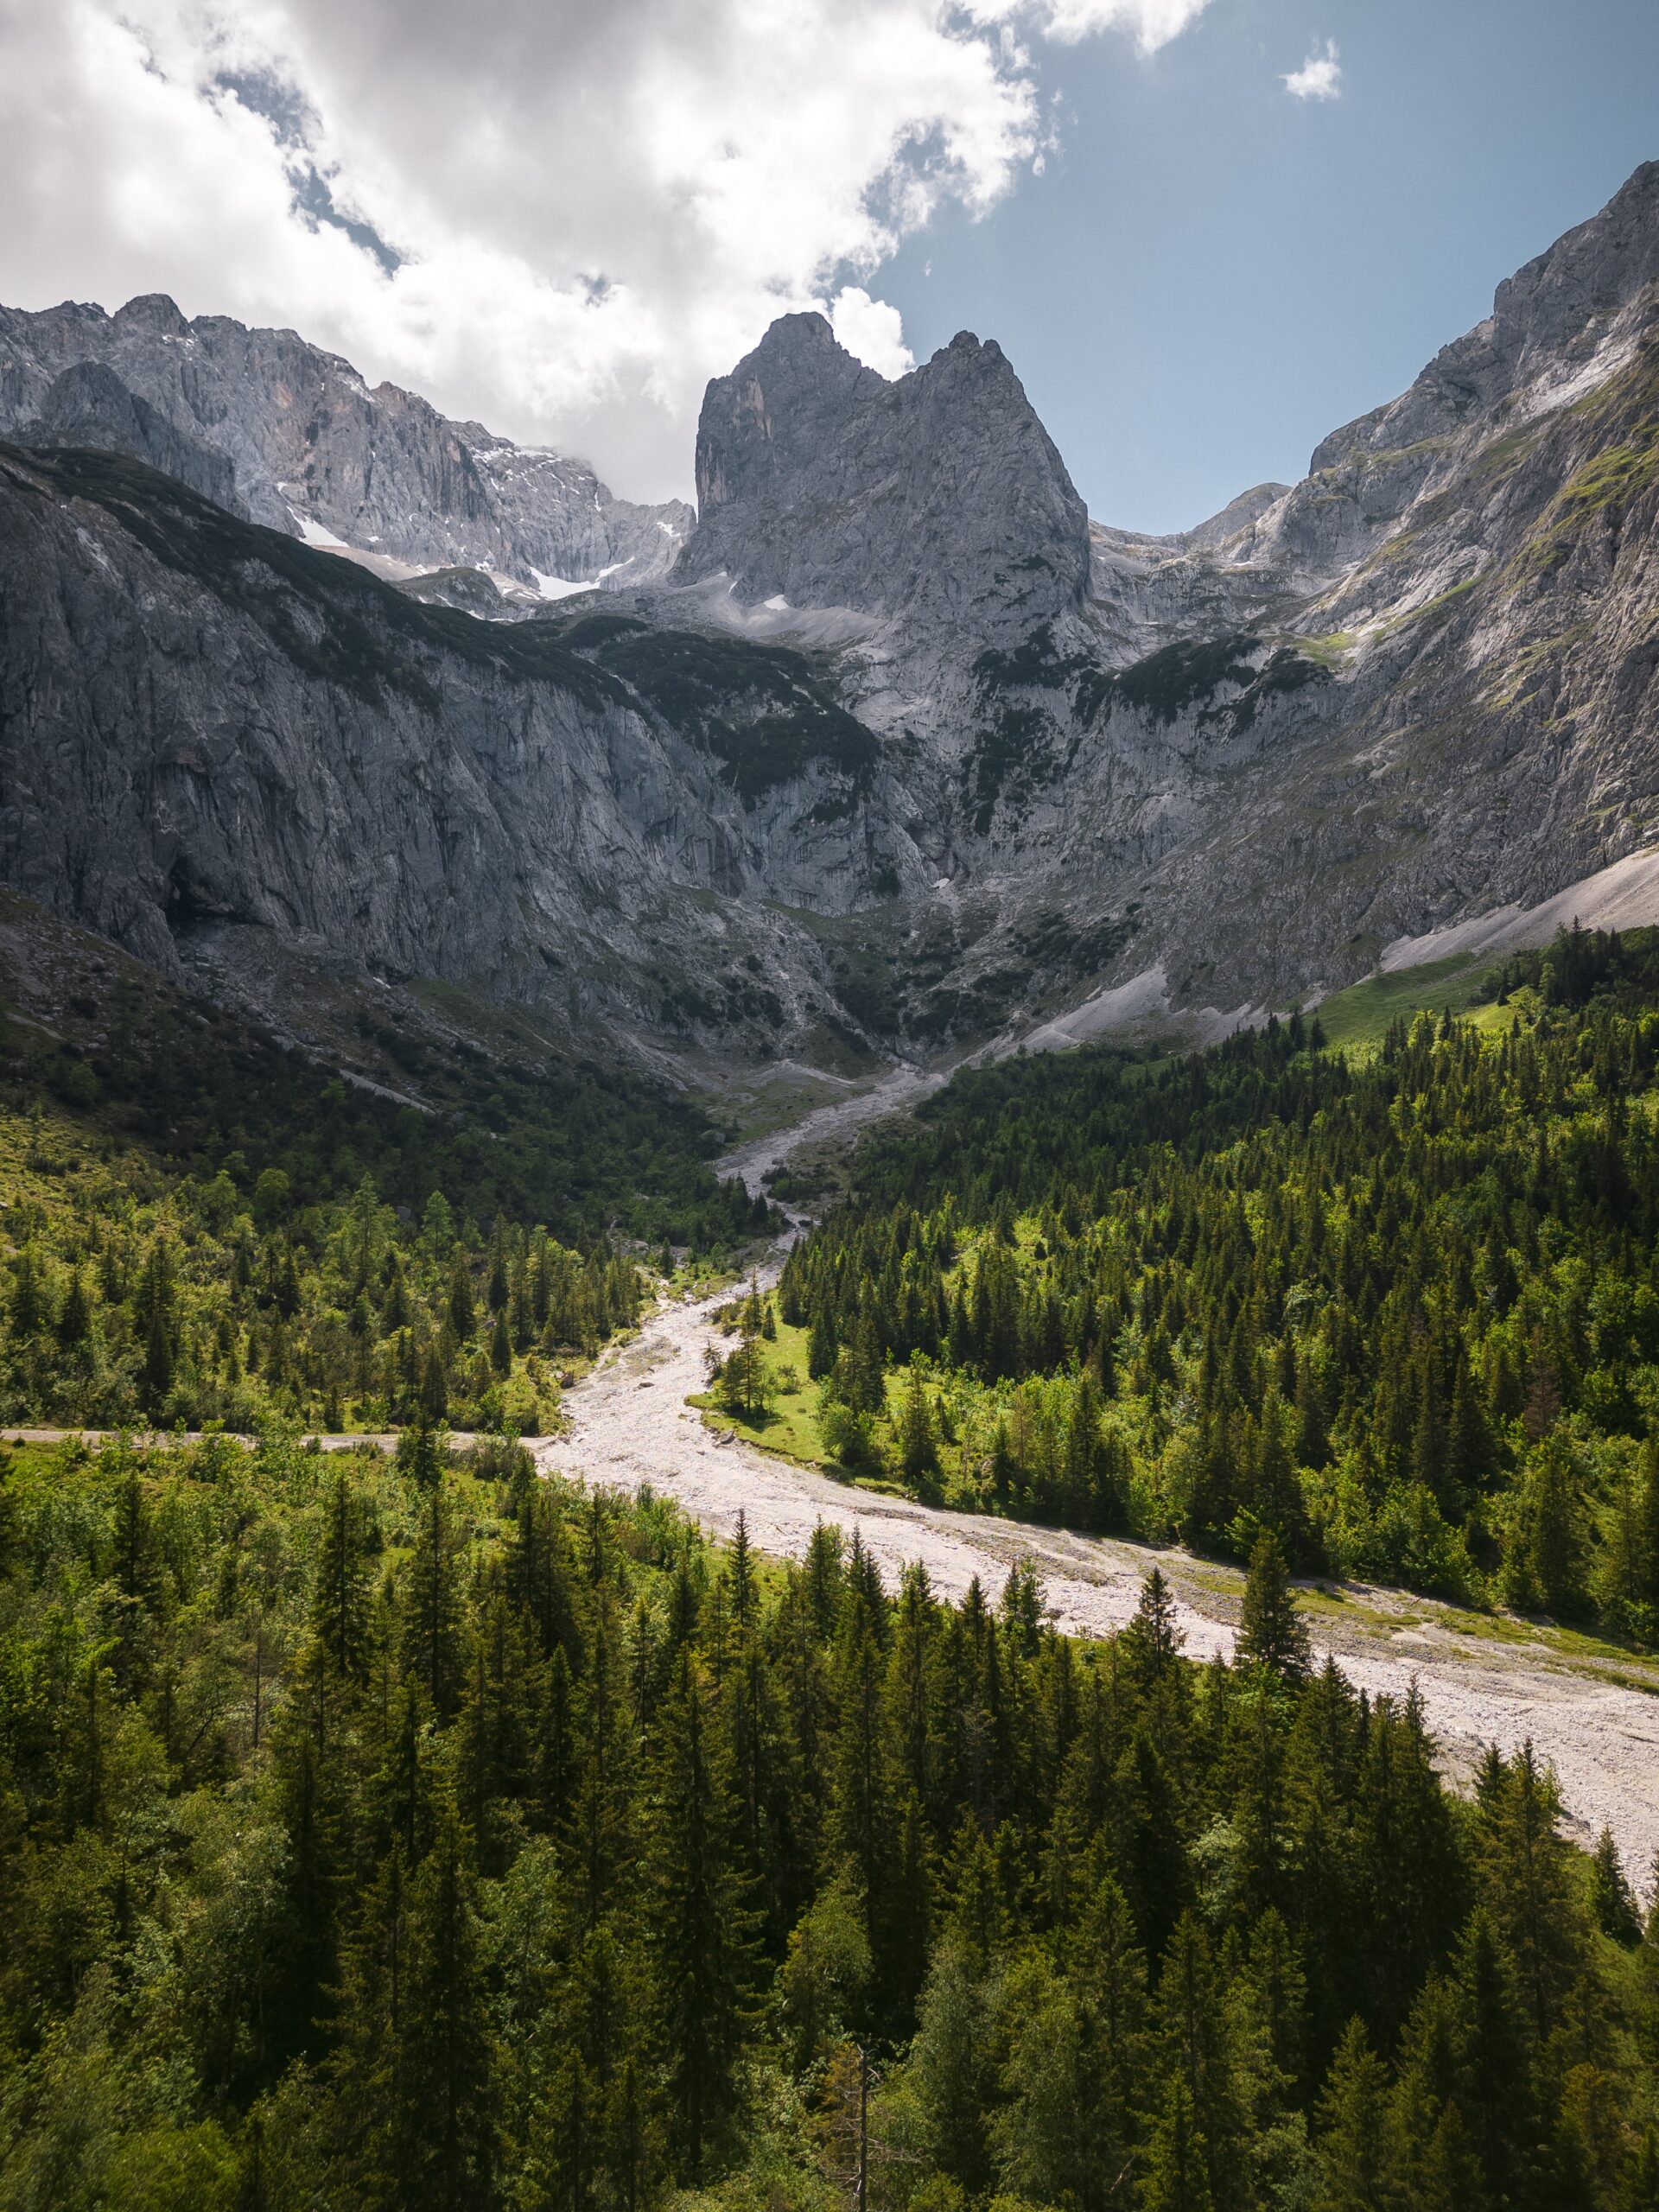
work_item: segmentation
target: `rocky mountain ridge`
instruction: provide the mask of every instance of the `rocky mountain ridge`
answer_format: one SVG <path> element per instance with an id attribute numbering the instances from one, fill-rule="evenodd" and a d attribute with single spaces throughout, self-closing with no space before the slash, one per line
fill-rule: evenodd
<path id="1" fill-rule="evenodd" d="M 68 303 L 35 314 L 0 308 L 0 436 L 30 443 L 54 387 L 66 372 L 92 365 L 124 385 L 134 403 L 159 415 L 180 442 L 231 462 L 233 505 L 254 520 L 324 547 L 364 555 L 387 575 L 463 566 L 480 568 L 556 599 L 575 583 L 646 582 L 670 569 L 696 517 L 683 501 L 648 507 L 613 498 L 584 462 L 499 437 L 475 423 L 451 423 L 423 399 L 385 382 L 372 390 L 350 364 L 285 330 L 251 329 L 226 316 L 185 317 L 169 298 L 147 295 L 107 315 L 100 307 Z M 163 460 L 131 444 L 120 448 L 177 474 Z M 200 467 L 181 480 L 205 491 Z"/>
<path id="2" fill-rule="evenodd" d="M 1407 395 L 1325 440 L 1300 485 L 1258 486 L 1198 529 L 1159 540 L 1092 524 L 1001 350 L 966 335 L 893 385 L 851 359 L 820 317 L 785 317 L 709 395 L 698 435 L 698 526 L 648 581 L 567 608 L 504 604 L 469 559 L 400 591 L 219 510 L 131 461 L 16 450 L 0 464 L 0 875 L 215 992 L 251 989 L 284 945 L 371 979 L 429 978 L 697 1065 L 785 1055 L 823 1067 L 1041 1033 L 1177 1017 L 1206 1034 L 1365 974 L 1387 950 L 1503 905 L 1530 906 L 1659 836 L 1659 167 L 1648 166 L 1604 210 L 1499 289 L 1492 318 L 1441 353 Z M 222 342 L 199 320 L 176 384 L 201 399 L 200 354 Z M 174 420 L 149 397 L 127 434 L 157 439 Z M 407 396 L 374 397 L 376 438 Z M 479 456 L 448 424 L 454 469 Z M 451 488 L 434 532 L 472 496 Z M 121 411 L 107 386 L 81 410 Z"/>

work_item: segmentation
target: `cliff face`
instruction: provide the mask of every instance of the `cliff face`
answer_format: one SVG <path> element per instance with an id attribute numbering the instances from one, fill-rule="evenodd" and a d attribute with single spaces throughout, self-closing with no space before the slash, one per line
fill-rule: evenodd
<path id="1" fill-rule="evenodd" d="M 169 476 L 232 513 L 245 517 L 246 511 L 236 491 L 234 466 L 228 458 L 180 433 L 164 416 L 132 393 L 106 365 L 83 360 L 63 371 L 42 393 L 39 415 L 20 426 L 19 439 L 33 447 L 99 451 L 129 455 Z"/>
<path id="2" fill-rule="evenodd" d="M 226 316 L 187 320 L 169 299 L 152 295 L 133 300 L 111 316 L 99 308 L 69 303 L 35 315 L 0 308 L 0 436 L 29 439 L 51 386 L 66 370 L 85 363 L 104 369 L 184 440 L 230 462 L 237 505 L 257 522 L 324 543 L 330 538 L 408 570 L 485 566 L 534 588 L 539 579 L 639 582 L 667 572 L 694 518 L 683 502 L 645 507 L 614 499 L 582 461 L 517 446 L 476 424 L 451 423 L 422 398 L 386 383 L 371 390 L 350 364 L 286 331 L 250 329 Z"/>
<path id="3" fill-rule="evenodd" d="M 678 1034 L 764 1039 L 811 1021 L 821 1000 L 817 944 L 764 900 L 868 901 L 880 859 L 854 818 L 874 775 L 874 745 L 797 652 L 598 613 L 504 626 L 418 604 L 360 570 L 227 515 L 168 480 L 124 459 L 0 449 L 0 877 L 174 974 L 188 969 L 194 939 L 237 925 L 333 952 L 371 974 L 437 976 L 491 997 Z"/>
<path id="4" fill-rule="evenodd" d="M 466 537 L 451 569 L 406 592 L 230 515 L 138 464 L 70 451 L 10 452 L 0 469 L 0 875 L 163 964 L 195 973 L 207 947 L 298 944 L 372 974 L 430 976 L 659 1047 L 812 1058 L 830 1038 L 913 1051 L 1039 1027 L 1070 1005 L 1189 1013 L 1208 1026 L 1354 979 L 1389 943 L 1502 904 L 1539 900 L 1659 836 L 1659 172 L 1644 168 L 1605 210 L 1500 289 L 1491 319 L 1441 353 L 1402 398 L 1325 439 L 1300 485 L 1259 486 L 1197 530 L 1158 540 L 1092 524 L 1001 351 L 965 336 L 896 384 L 858 365 L 817 316 L 785 317 L 707 398 L 696 447 L 701 515 L 668 574 L 561 611 L 499 597 L 464 554 L 487 538 L 497 576 L 537 570 L 513 514 L 554 512 L 552 494 L 500 492 L 521 466 L 402 394 L 352 392 L 349 370 L 284 335 L 175 321 L 154 302 L 106 319 L 109 362 L 43 378 L 53 348 L 0 350 L 0 397 L 35 437 L 126 446 L 181 479 L 236 453 L 236 496 L 269 512 L 295 452 L 310 455 L 317 512 L 364 518 L 410 500 L 428 550 Z"/>

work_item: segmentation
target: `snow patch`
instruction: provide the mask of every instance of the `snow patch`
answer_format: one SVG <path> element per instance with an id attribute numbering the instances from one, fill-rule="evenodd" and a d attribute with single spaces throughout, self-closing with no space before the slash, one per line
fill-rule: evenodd
<path id="1" fill-rule="evenodd" d="M 546 601 L 556 601 L 599 588 L 594 582 L 567 580 L 531 569 L 531 574 L 534 576 L 540 596 Z"/>
<path id="2" fill-rule="evenodd" d="M 334 551 L 352 550 L 346 542 L 329 531 L 313 518 L 287 502 L 289 512 L 300 531 L 303 542 L 315 548 Z"/>

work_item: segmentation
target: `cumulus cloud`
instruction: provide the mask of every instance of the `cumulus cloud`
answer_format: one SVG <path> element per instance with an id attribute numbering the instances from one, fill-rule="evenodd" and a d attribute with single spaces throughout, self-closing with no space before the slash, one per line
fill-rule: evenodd
<path id="1" fill-rule="evenodd" d="M 777 313 L 825 302 L 845 343 L 888 375 L 910 365 L 898 314 L 871 285 L 885 258 L 949 202 L 980 216 L 1007 194 L 1050 138 L 1027 41 L 1070 41 L 1111 29 L 1150 53 L 1192 21 L 1205 0 L 0 0 L 0 300 L 26 308 L 164 289 L 186 309 L 291 327 L 445 407 L 517 436 L 590 453 L 619 488 L 649 496 L 683 488 L 702 385 L 746 351 Z"/>
<path id="2" fill-rule="evenodd" d="M 914 356 L 904 340 L 901 315 L 890 303 L 874 298 L 861 287 L 846 286 L 838 293 L 830 308 L 830 317 L 836 339 L 847 351 L 887 378 L 900 377 L 914 366 Z"/>
<path id="3" fill-rule="evenodd" d="M 1341 75 L 1337 42 L 1333 39 L 1325 39 L 1322 49 L 1316 46 L 1300 69 L 1285 74 L 1282 80 L 1290 94 L 1300 99 L 1332 100 L 1340 96 Z"/>

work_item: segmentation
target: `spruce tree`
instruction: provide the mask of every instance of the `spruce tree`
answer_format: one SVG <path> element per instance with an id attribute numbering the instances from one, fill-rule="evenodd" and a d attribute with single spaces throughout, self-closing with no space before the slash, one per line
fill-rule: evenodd
<path id="1" fill-rule="evenodd" d="M 370 1614 L 364 1503 L 343 1466 L 338 1464 L 325 1495 L 312 1586 L 310 1624 L 318 1649 L 334 1674 L 347 1683 L 360 1684 L 366 1679 L 370 1656 Z"/>
<path id="2" fill-rule="evenodd" d="M 1211 2184 L 1211 2149 L 1198 2123 L 1194 2101 L 1186 2082 L 1178 2074 L 1170 2078 L 1160 2112 L 1148 2144 L 1140 2201 L 1143 2212 L 1216 2212 L 1217 2200 Z"/>
<path id="3" fill-rule="evenodd" d="M 651 1903 L 648 1925 L 657 1977 L 657 1999 L 674 2135 L 689 2177 L 698 2177 L 735 2101 L 737 2056 L 757 1974 L 753 1914 L 738 1872 L 730 1798 L 729 1758 L 693 1658 L 685 1655 L 661 1716 L 660 1741 L 652 1774 L 647 1878 Z"/>
<path id="4" fill-rule="evenodd" d="M 913 1366 L 910 1369 L 899 1426 L 900 1472 L 906 1484 L 926 1500 L 937 1497 L 939 1466 L 938 1443 L 932 1414 L 920 1369 Z"/>
<path id="5" fill-rule="evenodd" d="M 1319 2177 L 1312 2212 L 1406 2212 L 1395 2171 L 1395 2146 L 1389 2112 L 1388 2070 L 1372 2048 L 1362 2020 L 1351 2018 L 1337 2050 L 1319 2103 Z"/>
<path id="6" fill-rule="evenodd" d="M 1137 1679 L 1149 1689 L 1168 1677 L 1177 1664 L 1184 1638 L 1179 1626 L 1176 1603 L 1160 1568 L 1154 1565 L 1142 1583 L 1135 1614 L 1122 1635 L 1125 1654 Z"/>
<path id="7" fill-rule="evenodd" d="M 1249 1563 L 1236 1649 L 1238 1662 L 1262 1668 L 1287 1683 L 1298 1684 L 1306 1680 L 1311 1669 L 1311 1651 L 1306 1629 L 1297 1611 L 1282 1552 L 1276 1534 L 1266 1529 L 1257 1537 Z"/>
<path id="8" fill-rule="evenodd" d="M 1592 1914 L 1602 1933 L 1624 1948 L 1633 1948 L 1642 1936 L 1642 1923 L 1634 1894 L 1628 1881 L 1611 1827 L 1604 1827 L 1592 1860 L 1589 1892 Z"/>
<path id="9" fill-rule="evenodd" d="M 420 1684 L 438 1715 L 446 1720 L 453 1715 L 459 1696 L 461 1674 L 461 1581 L 458 1542 L 443 1483 L 438 1479 L 423 1491 L 414 1545 L 406 1569 L 401 1604 L 400 1649 L 404 1669 Z"/>

